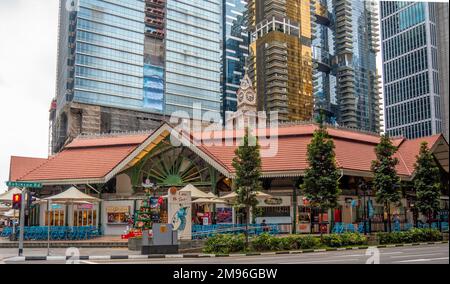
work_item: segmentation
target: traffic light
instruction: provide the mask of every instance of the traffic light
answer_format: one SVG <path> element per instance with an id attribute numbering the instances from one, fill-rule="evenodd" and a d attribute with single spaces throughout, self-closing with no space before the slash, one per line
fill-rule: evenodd
<path id="1" fill-rule="evenodd" d="M 18 210 L 21 208 L 22 195 L 20 194 L 14 194 L 13 197 L 12 208 Z"/>
<path id="2" fill-rule="evenodd" d="M 32 203 L 37 200 L 35 196 L 35 192 L 28 192 L 27 201 L 27 206 L 28 208 L 31 207 Z"/>

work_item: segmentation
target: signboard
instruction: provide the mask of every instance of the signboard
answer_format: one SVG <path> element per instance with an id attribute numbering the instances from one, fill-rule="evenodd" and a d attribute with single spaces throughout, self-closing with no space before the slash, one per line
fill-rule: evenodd
<path id="1" fill-rule="evenodd" d="M 191 240 L 192 236 L 192 221 L 191 192 L 181 192 L 172 187 L 168 191 L 168 220 L 170 224 L 172 224 L 175 231 L 178 231 L 178 239 L 184 239 Z"/>
<path id="2" fill-rule="evenodd" d="M 125 206 L 120 206 L 118 207 L 107 207 L 106 210 L 107 213 L 129 213 L 129 207 Z"/>
<path id="3" fill-rule="evenodd" d="M 51 206 L 52 210 L 61 210 L 62 209 L 62 205 L 60 204 L 52 204 Z"/>
<path id="4" fill-rule="evenodd" d="M 8 187 L 12 187 L 33 188 L 41 188 L 43 187 L 41 183 L 29 182 L 17 182 L 9 181 L 5 183 Z"/>
<path id="5" fill-rule="evenodd" d="M 232 223 L 232 208 L 228 207 L 223 207 L 225 208 L 216 208 L 217 219 L 217 223 Z"/>
<path id="6" fill-rule="evenodd" d="M 203 224 L 204 226 L 209 225 L 210 221 L 209 223 L 211 217 L 209 212 L 205 212 L 207 213 L 204 213 L 203 218 Z"/>
<path id="7" fill-rule="evenodd" d="M 76 210 L 92 210 L 94 208 L 93 204 L 78 204 L 76 208 L 78 209 Z"/>
<path id="8" fill-rule="evenodd" d="M 283 203 L 283 199 L 281 198 L 276 198 L 272 197 L 274 198 L 268 198 L 264 200 L 264 203 L 268 205 L 281 205 Z"/>

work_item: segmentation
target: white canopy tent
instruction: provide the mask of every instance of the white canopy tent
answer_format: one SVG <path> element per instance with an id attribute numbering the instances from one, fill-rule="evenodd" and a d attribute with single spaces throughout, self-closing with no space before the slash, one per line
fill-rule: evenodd
<path id="1" fill-rule="evenodd" d="M 209 194 L 210 193 L 206 193 L 200 190 L 193 185 L 192 184 L 188 184 L 188 185 L 181 189 L 180 192 L 190 192 L 191 194 L 191 198 L 194 199 L 203 198 L 207 199 L 212 198 Z M 163 198 L 167 198 L 168 196 L 169 195 L 164 195 Z"/>
<path id="2" fill-rule="evenodd" d="M 232 193 L 226 195 L 219 198 L 219 199 L 228 200 L 232 200 L 237 198 L 237 194 L 236 192 L 232 192 Z M 259 191 L 255 191 L 257 192 L 252 192 L 255 194 L 256 198 L 268 198 L 272 197 L 272 196 L 266 193 Z"/>
<path id="3" fill-rule="evenodd" d="M 0 212 L 0 216 L 6 217 L 9 218 L 19 218 L 19 210 L 9 209 L 11 210 L 1 213 Z"/>
<path id="4" fill-rule="evenodd" d="M 188 184 L 188 185 L 181 189 L 180 192 L 190 192 L 191 194 L 191 198 L 195 199 L 198 198 L 209 198 L 208 194 L 200 190 L 191 184 Z"/>
<path id="5" fill-rule="evenodd" d="M 217 199 L 218 197 L 218 196 L 211 192 L 209 192 L 206 194 L 210 197 L 209 198 Z"/>
<path id="6" fill-rule="evenodd" d="M 225 204 L 226 202 L 226 201 L 218 199 L 212 199 L 214 198 L 209 199 L 205 198 L 200 198 L 193 201 L 192 202 L 192 203 L 197 204 Z"/>
<path id="7" fill-rule="evenodd" d="M 0 201 L 5 202 L 12 202 L 13 196 L 15 194 L 21 194 L 22 192 L 23 191 L 18 188 L 14 188 L 2 194 L 0 194 Z"/>
<path id="8" fill-rule="evenodd" d="M 101 200 L 97 198 L 86 194 L 80 191 L 75 187 L 72 187 L 67 190 L 63 192 L 56 195 L 45 198 L 44 200 L 49 200 L 49 201 L 57 203 L 62 202 L 74 203 L 81 202 L 97 202 Z"/>

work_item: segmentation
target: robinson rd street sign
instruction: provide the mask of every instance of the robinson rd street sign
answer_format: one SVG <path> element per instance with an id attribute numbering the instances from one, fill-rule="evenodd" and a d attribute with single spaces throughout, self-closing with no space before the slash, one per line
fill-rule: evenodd
<path id="1" fill-rule="evenodd" d="M 5 184 L 9 187 L 17 187 L 34 188 L 42 188 L 42 184 L 41 183 L 29 182 L 13 182 L 9 181 Z"/>

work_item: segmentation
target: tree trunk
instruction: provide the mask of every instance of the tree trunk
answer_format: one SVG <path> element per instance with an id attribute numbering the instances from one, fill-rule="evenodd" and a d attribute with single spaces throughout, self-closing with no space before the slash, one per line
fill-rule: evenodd
<path id="1" fill-rule="evenodd" d="M 246 221 L 245 228 L 245 232 L 246 244 L 246 248 L 248 248 L 249 242 L 248 226 L 249 220 L 249 211 L 250 211 L 248 206 L 247 205 L 246 210 L 245 223 Z"/>
<path id="2" fill-rule="evenodd" d="M 388 204 L 387 213 L 388 211 L 388 222 L 389 234 L 392 230 L 391 225 L 391 215 L 390 208 L 390 204 Z"/>
<path id="3" fill-rule="evenodd" d="M 323 238 L 323 233 L 321 225 L 322 225 L 323 221 L 323 208 L 320 209 L 320 215 L 319 226 L 320 236 L 322 240 Z"/>
<path id="4" fill-rule="evenodd" d="M 429 241 L 432 241 L 432 228 L 431 224 L 432 214 L 432 210 L 429 210 L 428 214 L 428 218 L 429 232 Z"/>

